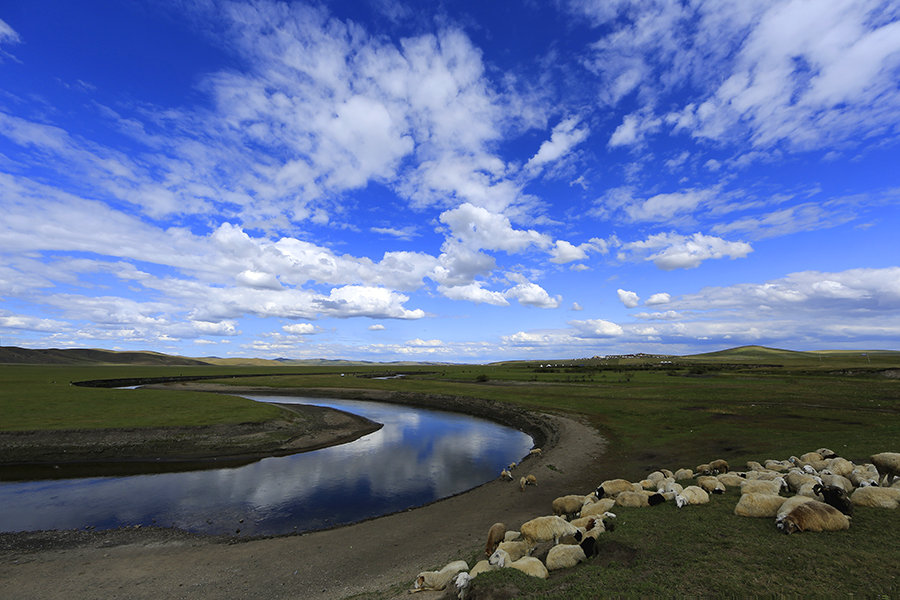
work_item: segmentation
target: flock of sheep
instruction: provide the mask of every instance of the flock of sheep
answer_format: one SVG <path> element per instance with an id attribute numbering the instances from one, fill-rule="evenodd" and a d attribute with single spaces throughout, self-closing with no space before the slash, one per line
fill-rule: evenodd
<path id="1" fill-rule="evenodd" d="M 470 570 L 466 561 L 453 561 L 438 571 L 423 571 L 417 576 L 412 591 L 441 590 L 454 583 L 460 599 L 465 598 L 468 583 L 480 573 L 502 568 L 514 568 L 534 577 L 547 578 L 550 571 L 572 567 L 598 553 L 597 539 L 600 533 L 613 529 L 615 514 L 610 512 L 615 506 L 642 507 L 674 502 L 678 509 L 686 505 L 709 503 L 710 494 L 724 493 L 727 488 L 740 488 L 741 496 L 734 510 L 737 516 L 775 518 L 776 527 L 787 534 L 803 531 L 837 531 L 849 528 L 854 505 L 894 509 L 900 504 L 900 453 L 884 452 L 871 456 L 871 463 L 855 464 L 826 448 L 784 460 L 748 461 L 746 471 L 733 472 L 726 461 L 720 459 L 688 469 L 654 471 L 639 483 L 617 478 L 605 481 L 589 494 L 560 496 L 551 503 L 553 515 L 539 516 L 522 524 L 518 531 L 509 531 L 503 523 L 495 523 L 488 532 L 485 554 L 488 558 L 477 562 Z M 520 479 L 520 488 L 538 483 L 532 474 Z M 512 480 L 513 464 L 502 472 L 501 479 Z M 534 449 L 531 455 L 540 455 L 540 449 Z"/>

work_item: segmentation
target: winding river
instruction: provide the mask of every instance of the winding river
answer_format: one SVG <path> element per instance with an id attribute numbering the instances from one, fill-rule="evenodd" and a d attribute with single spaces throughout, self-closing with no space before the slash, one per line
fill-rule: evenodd
<path id="1" fill-rule="evenodd" d="M 525 456 L 532 445 L 531 437 L 515 429 L 461 414 L 367 401 L 251 395 L 246 396 L 262 402 L 311 404 L 341 409 L 384 424 L 382 429 L 349 443 L 290 456 L 267 458 L 241 467 L 117 477 L 0 482 L 0 532 L 52 529 L 108 528 L 154 525 L 210 534 L 273 535 L 329 528 L 415 507 L 471 489 L 494 478 L 508 464 Z"/>

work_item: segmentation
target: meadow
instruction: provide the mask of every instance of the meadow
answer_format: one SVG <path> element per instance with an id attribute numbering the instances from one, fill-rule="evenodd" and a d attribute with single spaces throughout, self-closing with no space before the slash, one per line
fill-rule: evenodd
<path id="1" fill-rule="evenodd" d="M 720 353 L 682 357 L 632 357 L 474 365 L 255 367 L 110 367 L 0 366 L 0 429 L 135 426 L 269 418 L 259 406 L 220 395 L 149 390 L 138 393 L 71 386 L 70 381 L 107 378 L 256 374 L 253 378 L 220 379 L 217 383 L 309 389 L 344 389 L 349 396 L 360 390 L 461 396 L 495 400 L 537 410 L 579 415 L 597 427 L 611 444 L 597 466 L 598 473 L 637 480 L 656 468 L 690 467 L 720 457 L 739 469 L 749 460 L 782 459 L 824 446 L 858 463 L 877 451 L 900 451 L 900 352 L 842 352 L 800 353 L 759 348 L 742 348 Z M 671 504 L 649 509 L 618 509 L 617 530 L 604 535 L 600 557 L 542 582 L 509 570 L 477 578 L 478 597 L 587 598 L 645 596 L 711 596 L 897 597 L 900 593 L 900 546 L 895 539 L 900 527 L 900 510 L 857 509 L 849 532 L 779 535 L 770 519 L 748 519 L 732 515 L 738 494 L 732 491 L 704 505 L 677 510 Z M 472 565 L 480 549 L 474 546 L 466 558 Z M 559 495 L 589 490 L 559 490 Z M 377 376 L 403 375 L 385 380 Z"/>

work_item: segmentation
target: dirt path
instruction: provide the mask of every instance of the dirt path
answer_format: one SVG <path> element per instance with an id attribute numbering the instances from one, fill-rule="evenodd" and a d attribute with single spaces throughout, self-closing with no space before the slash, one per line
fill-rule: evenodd
<path id="1" fill-rule="evenodd" d="M 515 470 L 516 477 L 533 472 L 539 484 L 520 493 L 517 483 L 494 481 L 466 493 L 417 509 L 332 530 L 300 535 L 240 542 L 162 531 L 131 530 L 118 532 L 22 534 L 0 536 L 0 598 L 35 599 L 127 598 L 134 599 L 185 598 L 199 599 L 240 598 L 333 599 L 368 591 L 390 598 L 389 587 L 402 582 L 408 588 L 418 571 L 439 567 L 452 560 L 469 557 L 473 549 L 482 545 L 490 524 L 501 520 L 513 529 L 532 517 L 549 513 L 552 499 L 566 493 L 587 493 L 603 478 L 596 460 L 604 450 L 605 442 L 593 428 L 569 418 L 546 416 L 558 435 L 557 443 L 539 458 L 529 458 Z M 429 600 L 440 593 L 416 594 L 416 600 Z"/>

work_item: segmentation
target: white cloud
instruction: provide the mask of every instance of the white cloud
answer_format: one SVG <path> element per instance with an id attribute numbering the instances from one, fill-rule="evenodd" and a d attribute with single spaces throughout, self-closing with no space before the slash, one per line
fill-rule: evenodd
<path id="1" fill-rule="evenodd" d="M 571 310 L 576 311 L 582 311 L 584 310 L 582 306 L 577 302 L 573 302 L 572 307 L 571 305 Z"/>
<path id="2" fill-rule="evenodd" d="M 296 323 L 283 326 L 282 328 L 286 333 L 294 335 L 307 335 L 316 333 L 318 331 L 315 325 L 308 323 Z"/>
<path id="3" fill-rule="evenodd" d="M 594 319 L 590 320 L 584 320 L 570 321 L 569 324 L 575 329 L 577 337 L 590 338 L 596 338 L 615 337 L 623 335 L 624 331 L 621 326 L 613 322 L 601 319 Z"/>
<path id="4" fill-rule="evenodd" d="M 465 285 L 447 286 L 438 286 L 439 293 L 448 298 L 455 300 L 462 300 L 499 306 L 507 306 L 509 303 L 503 293 L 484 289 L 482 282 L 476 281 Z"/>
<path id="5" fill-rule="evenodd" d="M 554 162 L 560 159 L 574 147 L 588 137 L 589 131 L 587 127 L 578 128 L 579 122 L 578 117 L 571 117 L 559 123 L 553 130 L 551 139 L 542 143 L 537 153 L 529 159 L 525 166 L 528 169 L 536 170 L 548 163 Z"/>
<path id="6" fill-rule="evenodd" d="M 643 142 L 646 135 L 658 131 L 662 123 L 662 119 L 641 114 L 634 113 L 624 117 L 623 121 L 616 129 L 611 136 L 608 143 L 609 147 L 613 148 L 619 146 L 627 146 L 639 144 Z"/>
<path id="7" fill-rule="evenodd" d="M 752 251 L 752 247 L 744 242 L 730 242 L 714 236 L 708 236 L 698 232 L 689 237 L 673 233 L 662 233 L 652 235 L 643 241 L 624 243 L 619 257 L 624 260 L 635 258 L 652 261 L 661 269 L 666 270 L 697 268 L 704 260 L 728 257 L 734 259 L 744 257 Z"/>
<path id="8" fill-rule="evenodd" d="M 13 44 L 21 42 L 19 35 L 4 21 L 0 18 L 0 44 Z"/>
<path id="9" fill-rule="evenodd" d="M 638 295 L 634 292 L 625 290 L 621 288 L 617 290 L 617 294 L 620 301 L 627 308 L 633 308 L 638 306 L 640 299 Z"/>
<path id="10" fill-rule="evenodd" d="M 383 331 L 387 328 L 384 325 L 380 324 L 373 324 L 368 327 L 368 330 L 373 331 Z"/>
<path id="11" fill-rule="evenodd" d="M 559 295 L 552 297 L 540 286 L 534 283 L 528 282 L 522 282 L 504 292 L 505 298 L 514 298 L 522 304 L 543 308 L 557 308 L 563 298 Z"/>
<path id="12" fill-rule="evenodd" d="M 644 303 L 649 306 L 654 305 L 667 304 L 671 299 L 670 294 L 666 293 L 655 293 L 648 298 Z"/>
<path id="13" fill-rule="evenodd" d="M 459 207 L 443 212 L 439 220 L 450 227 L 452 235 L 473 249 L 502 250 L 509 253 L 521 252 L 533 244 L 544 248 L 550 244 L 550 237 L 533 230 L 520 230 L 513 228 L 509 219 L 505 216 L 465 202 Z"/>

